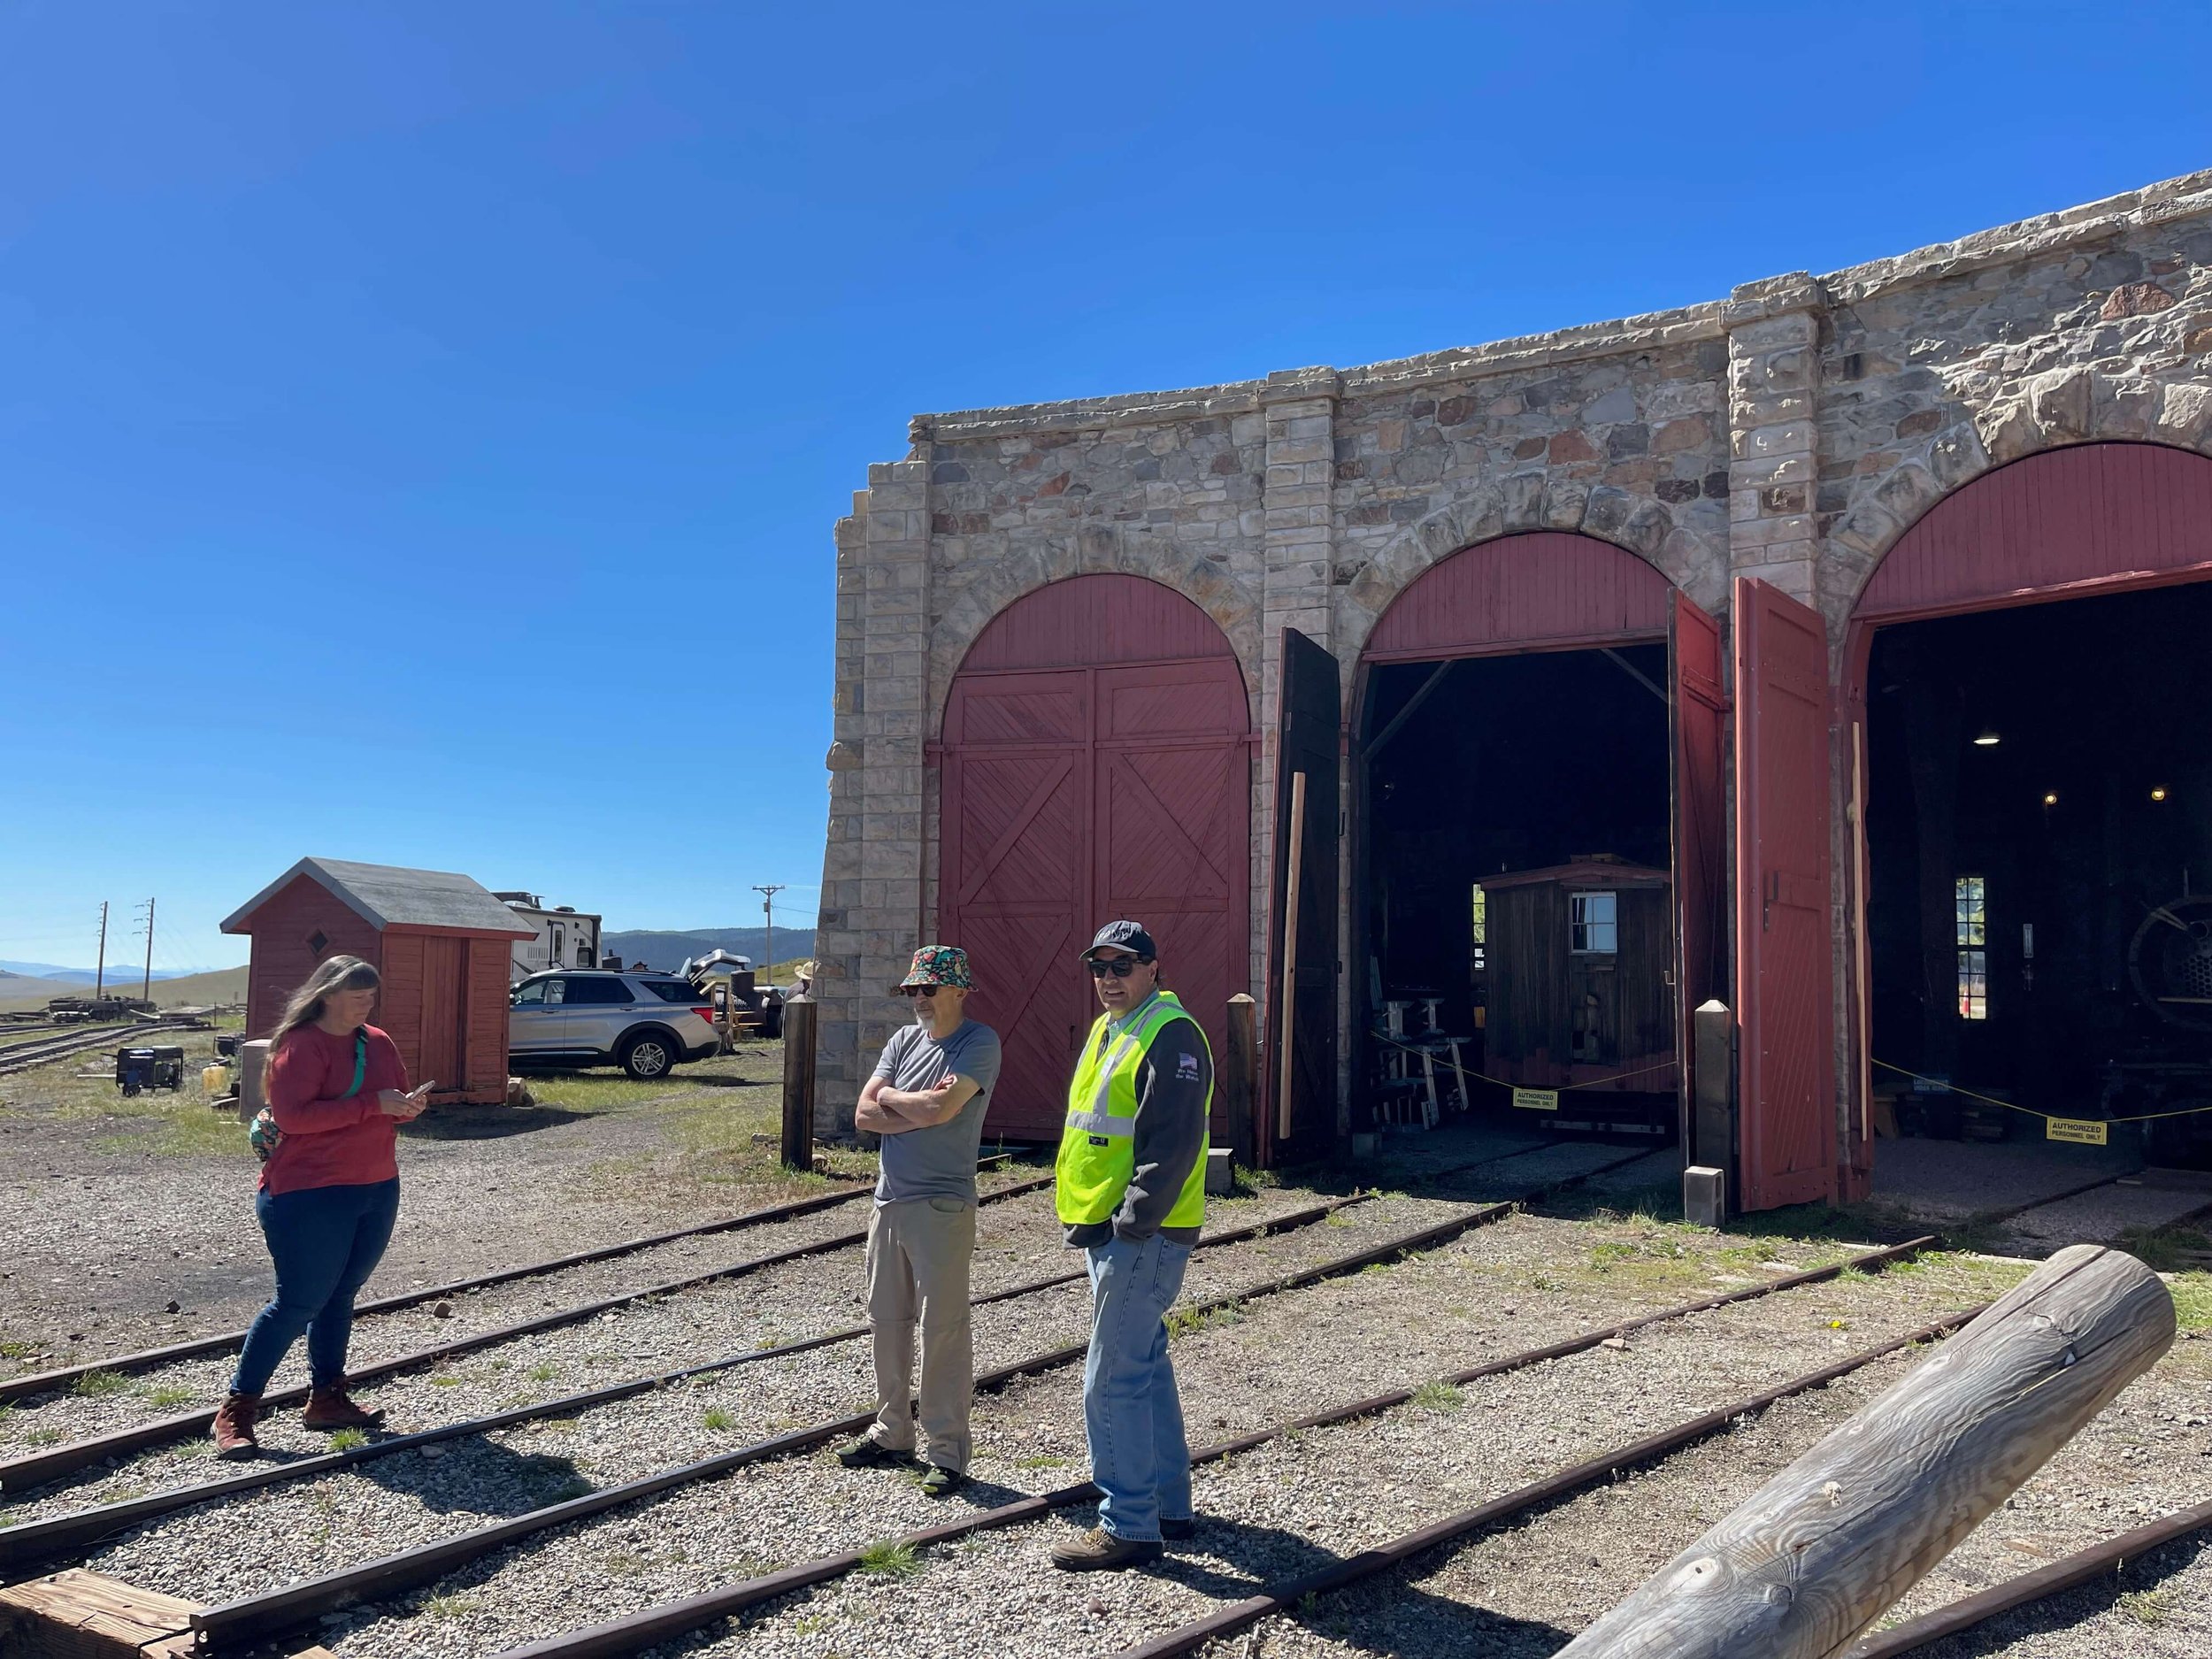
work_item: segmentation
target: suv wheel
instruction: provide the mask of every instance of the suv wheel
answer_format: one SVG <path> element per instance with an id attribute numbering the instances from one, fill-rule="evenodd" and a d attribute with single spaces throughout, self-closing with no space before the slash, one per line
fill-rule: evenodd
<path id="1" fill-rule="evenodd" d="M 628 1040 L 620 1052 L 618 1063 L 628 1076 L 635 1080 L 652 1080 L 664 1077 L 672 1070 L 679 1056 L 676 1046 L 671 1039 L 663 1033 L 649 1032 Z"/>

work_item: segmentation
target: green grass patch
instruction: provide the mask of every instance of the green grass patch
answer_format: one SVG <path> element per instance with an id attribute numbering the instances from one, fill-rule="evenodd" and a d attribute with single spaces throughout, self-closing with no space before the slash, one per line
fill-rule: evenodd
<path id="1" fill-rule="evenodd" d="M 1432 1379 L 1421 1384 L 1413 1393 L 1410 1402 L 1417 1408 L 1435 1413 L 1446 1413 L 1459 1410 L 1466 1402 L 1463 1391 L 1457 1386 L 1438 1379 Z"/>
<path id="2" fill-rule="evenodd" d="M 1171 1309 L 1165 1317 L 1164 1323 L 1171 1339 L 1209 1329 L 1235 1325 L 1243 1321 L 1247 1316 L 1246 1307 L 1240 1302 L 1233 1302 L 1210 1309 L 1202 1309 L 1194 1306 Z"/>
<path id="3" fill-rule="evenodd" d="M 443 1388 L 459 1387 L 464 1380 L 457 1376 L 434 1376 L 429 1379 L 434 1386 Z"/>
<path id="4" fill-rule="evenodd" d="M 861 1571 L 879 1576 L 896 1578 L 910 1578 L 921 1572 L 921 1564 L 912 1546 L 902 1543 L 880 1542 L 868 1547 L 860 1552 L 858 1561 Z"/>
<path id="5" fill-rule="evenodd" d="M 111 1396 L 131 1390 L 133 1385 L 128 1378 L 114 1371 L 98 1370 L 81 1376 L 72 1385 L 72 1392 L 80 1397 L 95 1398 Z"/>
<path id="6" fill-rule="evenodd" d="M 2157 1272 L 2174 1272 L 2203 1268 L 2207 1256 L 2212 1254 L 2212 1237 L 2194 1227 L 2168 1225 L 2154 1228 L 2131 1227 L 2120 1234 L 2119 1247 Z"/>
<path id="7" fill-rule="evenodd" d="M 357 1448 L 368 1444 L 368 1436 L 365 1430 L 357 1427 L 340 1429 L 328 1437 L 327 1445 L 332 1451 L 343 1452 Z"/>
<path id="8" fill-rule="evenodd" d="M 1047 1453 L 1033 1455 L 1015 1459 L 1015 1467 L 1025 1470 L 1039 1470 L 1064 1467 L 1071 1461 L 1064 1455 Z"/>
<path id="9" fill-rule="evenodd" d="M 2201 1271 L 2177 1274 L 2169 1286 L 2174 1302 L 2179 1328 L 2187 1332 L 2212 1331 L 2212 1275 Z"/>
<path id="10" fill-rule="evenodd" d="M 541 1384 L 552 1381 L 557 1373 L 557 1368 L 550 1363 L 541 1363 L 533 1367 L 527 1374 L 529 1381 Z"/>
<path id="11" fill-rule="evenodd" d="M 709 1430 L 716 1432 L 725 1432 L 736 1428 L 738 1420 L 733 1413 L 721 1408 L 710 1408 L 703 1414 L 703 1425 Z"/>
<path id="12" fill-rule="evenodd" d="M 200 1397 L 198 1391 L 189 1387 L 173 1384 L 155 1386 L 149 1390 L 147 1397 L 151 1404 L 162 1408 L 173 1408 L 191 1403 Z"/>

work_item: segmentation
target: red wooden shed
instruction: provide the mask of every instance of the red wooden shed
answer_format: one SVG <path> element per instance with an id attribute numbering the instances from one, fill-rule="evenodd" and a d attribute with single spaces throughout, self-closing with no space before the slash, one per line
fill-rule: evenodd
<path id="1" fill-rule="evenodd" d="M 223 933 L 251 935 L 247 1035 L 265 1038 L 275 1028 L 288 997 L 322 960 L 335 954 L 354 954 L 376 966 L 384 980 L 372 1020 L 393 1037 L 413 1081 L 436 1079 L 435 1101 L 491 1103 L 503 1101 L 508 1067 L 509 964 L 512 941 L 534 931 L 486 888 L 466 875 L 308 857 L 301 860 L 221 924 Z"/>

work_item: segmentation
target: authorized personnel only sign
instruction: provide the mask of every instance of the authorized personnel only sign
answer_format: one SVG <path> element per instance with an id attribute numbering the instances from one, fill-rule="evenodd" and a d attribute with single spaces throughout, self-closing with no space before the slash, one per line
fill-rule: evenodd
<path id="1" fill-rule="evenodd" d="M 2078 1120 L 2052 1118 L 2047 1119 L 2047 1138 L 2051 1141 L 2103 1147 L 2108 1144 L 2108 1127 L 2105 1122 L 2095 1120 Z"/>
<path id="2" fill-rule="evenodd" d="M 1520 1109 L 1550 1111 L 1557 1111 L 1559 1105 L 1559 1095 L 1556 1090 L 1529 1089 L 1517 1087 L 1513 1090 L 1512 1105 Z"/>

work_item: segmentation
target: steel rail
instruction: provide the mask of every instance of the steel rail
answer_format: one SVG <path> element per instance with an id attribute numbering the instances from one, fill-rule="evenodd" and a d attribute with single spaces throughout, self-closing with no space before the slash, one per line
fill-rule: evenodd
<path id="1" fill-rule="evenodd" d="M 1603 1453 L 1471 1509 L 1448 1516 L 1322 1568 L 1266 1586 L 1257 1594 L 1194 1620 L 1153 1640 L 1118 1651 L 1113 1659 L 1171 1659 L 1295 1605 L 1305 1598 L 1332 1593 L 1529 1510 L 1581 1491 L 1622 1471 L 1659 1458 L 1724 1430 L 1740 1418 L 1760 1413 L 1782 1400 L 1826 1385 L 1891 1354 L 1949 1334 L 1986 1309 L 1982 1304 L 1790 1379 L 1776 1386 Z"/>
<path id="2" fill-rule="evenodd" d="M 1937 1640 L 1969 1630 L 1999 1614 L 2086 1584 L 2130 1559 L 2212 1526 L 2212 1501 L 2207 1501 L 2098 1543 L 1882 1632 L 1865 1636 L 1843 1652 L 1840 1659 L 1887 1659 L 1916 1650 Z"/>
<path id="3" fill-rule="evenodd" d="M 866 1197 L 872 1188 L 863 1184 L 848 1190 L 784 1202 L 705 1223 L 649 1235 L 356 1304 L 357 1317 L 392 1311 L 496 1285 L 564 1271 L 693 1237 L 733 1231 L 792 1218 Z M 246 1334 L 242 1329 L 0 1380 L 0 1402 L 63 1390 L 87 1375 L 102 1371 L 129 1374 L 238 1347 Z"/>
<path id="4" fill-rule="evenodd" d="M 180 1020 L 161 1020 L 144 1024 L 112 1027 L 13 1045 L 0 1052 L 0 1076 L 27 1071 L 85 1052 L 105 1048 L 120 1034 L 138 1035 L 198 1028 Z M 114 1046 L 136 1046 L 127 1040 Z"/>
<path id="5" fill-rule="evenodd" d="M 581 1320 L 647 1297 L 678 1292 L 713 1281 L 743 1276 L 795 1260 L 864 1242 L 864 1229 L 788 1250 L 457 1340 L 349 1371 L 349 1381 L 368 1381 L 456 1355 Z M 188 1437 L 211 1425 L 215 1411 L 207 1408 L 0 1462 L 0 1494 L 19 1493 L 106 1460 Z M 1425 1184 L 1547 1148 L 1539 1144 L 1420 1174 L 1409 1185 Z M 1026 1194 L 1049 1185 L 1054 1178 L 1046 1176 L 997 1189 L 979 1201 L 987 1203 Z M 1598 1175 L 1649 1154 L 1641 1152 L 1553 1184 L 1545 1193 Z M 304 1399 L 308 1390 L 298 1386 L 264 1394 L 264 1406 L 288 1405 Z"/>
<path id="6" fill-rule="evenodd" d="M 859 1567 L 864 1551 L 849 1551 L 796 1564 L 602 1624 L 503 1650 L 495 1659 L 599 1659 L 641 1650 L 791 1592 L 842 1577 Z M 1433 1379 L 1454 1387 L 1580 1352 L 1645 1327 L 1833 1279 L 1846 1271 L 1882 1268 L 1933 1244 L 1929 1237 L 1862 1254 L 1852 1259 L 1647 1314 L 1560 1342 L 1525 1349 Z M 892 1540 L 893 1544 L 916 1549 L 1024 1523 L 1052 1510 L 1092 1502 L 1102 1494 L 1094 1484 L 1085 1482 L 973 1514 Z M 1293 1432 L 1343 1424 L 1410 1403 L 1417 1390 L 1400 1389 L 1352 1402 L 1202 1448 L 1190 1457 L 1194 1469 L 1243 1453 Z"/>
<path id="7" fill-rule="evenodd" d="M 724 1371 L 864 1338 L 871 1329 L 864 1324 L 610 1385 L 434 1428 L 371 1441 L 357 1448 L 267 1464 L 238 1475 L 0 1528 L 0 1570 L 12 1570 L 62 1556 L 155 1518 L 221 1499 L 352 1467 L 423 1446 L 480 1434 L 536 1420 L 564 1417 Z M 1282 1214 L 1202 1239 L 1197 1248 L 1210 1248 L 1279 1235 L 1373 1199 L 1374 1194 L 1358 1194 Z M 1009 1301 L 1086 1279 L 1088 1272 L 1078 1268 L 970 1298 L 972 1308 Z"/>
<path id="8" fill-rule="evenodd" d="M 865 1243 L 866 1232 L 862 1228 L 718 1268 L 574 1306 L 349 1369 L 349 1383 L 369 1381 L 541 1332 L 574 1324 L 637 1302 L 752 1274 L 790 1263 Z M 186 1438 L 209 1428 L 215 1416 L 214 1408 L 205 1408 L 0 1462 L 0 1493 L 18 1493 L 111 1458 Z M 1032 1193 L 1052 1184 L 1048 1174 L 984 1194 L 979 1202 L 987 1204 Z M 288 1405 L 306 1399 L 310 1388 L 303 1385 L 264 1394 L 264 1407 Z"/>
<path id="9" fill-rule="evenodd" d="M 246 1645 L 337 1610 L 436 1579 L 452 1569 L 536 1533 L 720 1476 L 746 1466 L 797 1453 L 865 1429 L 877 1417 L 872 1409 L 794 1430 L 716 1456 L 620 1484 L 273 1592 L 196 1612 L 191 1618 L 199 1653 L 217 1652 Z M 1516 1211 L 1525 1199 L 1486 1204 L 1356 1253 L 1188 1305 L 1188 1313 L 1198 1315 L 1298 1288 L 1432 1246 Z M 1087 1354 L 1087 1339 L 1040 1352 L 977 1375 L 976 1392 L 992 1392 L 1018 1379 L 1076 1363 Z"/>

